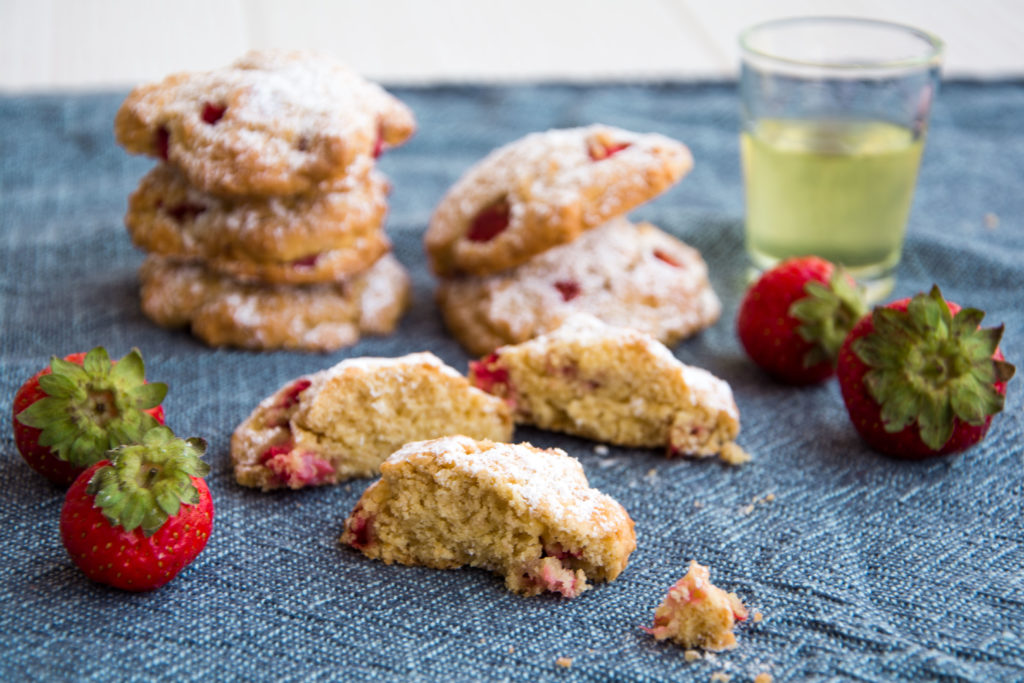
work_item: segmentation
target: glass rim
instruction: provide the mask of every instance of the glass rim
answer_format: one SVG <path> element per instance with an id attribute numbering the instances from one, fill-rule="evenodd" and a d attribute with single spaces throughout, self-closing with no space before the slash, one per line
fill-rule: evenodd
<path id="1" fill-rule="evenodd" d="M 843 16 L 823 16 L 781 17 L 752 25 L 741 31 L 738 37 L 738 42 L 744 56 L 749 56 L 775 63 L 800 67 L 809 67 L 839 71 L 848 71 L 866 69 L 901 69 L 927 66 L 940 63 L 945 47 L 944 42 L 934 34 L 910 25 L 884 20 L 861 17 Z M 857 24 L 898 31 L 920 38 L 928 47 L 921 55 L 894 59 L 861 60 L 842 63 L 790 58 L 752 47 L 750 41 L 754 34 L 764 30 L 792 25 L 814 23 L 837 24 Z"/>

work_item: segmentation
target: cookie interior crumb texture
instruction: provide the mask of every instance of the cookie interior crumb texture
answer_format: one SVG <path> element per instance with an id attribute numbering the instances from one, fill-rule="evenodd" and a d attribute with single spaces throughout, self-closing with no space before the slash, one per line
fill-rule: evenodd
<path id="1" fill-rule="evenodd" d="M 381 464 L 381 478 L 364 492 L 345 524 L 341 541 L 362 551 L 366 556 L 384 561 L 446 569 L 467 566 L 483 568 L 503 576 L 508 589 L 529 597 L 547 591 L 569 598 L 578 596 L 594 581 L 611 581 L 621 573 L 636 545 L 633 522 L 626 511 L 614 499 L 590 487 L 579 462 L 559 449 L 540 449 L 527 444 L 506 444 L 455 436 L 407 444 Z"/>
<path id="2" fill-rule="evenodd" d="M 735 593 L 728 593 L 710 583 L 708 568 L 692 560 L 687 574 L 669 589 L 667 596 L 655 611 L 654 625 L 646 630 L 658 640 L 670 639 L 682 647 L 718 651 L 736 647 L 736 639 L 732 629 L 736 621 L 746 619 L 747 611 Z"/>
<path id="3" fill-rule="evenodd" d="M 555 331 L 521 344 L 502 347 L 486 358 L 470 365 L 470 379 L 474 384 L 505 399 L 513 408 L 516 422 L 624 446 L 647 447 L 667 447 L 670 455 L 710 456 L 739 448 L 731 445 L 739 430 L 739 414 L 728 384 L 702 369 L 683 364 L 663 345 L 647 335 L 631 329 L 608 326 L 589 315 L 576 314 Z"/>
<path id="4" fill-rule="evenodd" d="M 483 439 L 510 440 L 513 426 L 509 410 L 504 402 L 471 386 L 465 378 L 428 351 L 395 358 L 348 358 L 334 367 L 291 381 L 261 403 L 234 432 L 231 449 L 236 479 L 243 485 L 268 489 L 337 483 L 347 478 L 371 476 L 378 473 L 381 462 L 406 442 L 460 433 Z"/>

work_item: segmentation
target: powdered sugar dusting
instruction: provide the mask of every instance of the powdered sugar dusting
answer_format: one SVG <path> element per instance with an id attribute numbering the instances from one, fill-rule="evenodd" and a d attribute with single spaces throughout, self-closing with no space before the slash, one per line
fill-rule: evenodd
<path id="1" fill-rule="evenodd" d="M 525 443 L 517 444 L 481 442 L 462 436 L 452 436 L 433 440 L 408 444 L 390 456 L 387 463 L 413 462 L 425 456 L 441 467 L 454 468 L 484 484 L 511 492 L 513 506 L 522 505 L 526 513 L 545 517 L 558 526 L 570 526 L 597 529 L 604 533 L 614 533 L 625 512 L 614 499 L 590 487 L 580 463 L 560 449 L 539 449 Z"/>
<path id="2" fill-rule="evenodd" d="M 156 84 L 138 87 L 123 104 L 115 126 L 119 142 L 132 152 L 155 154 L 152 139 L 158 127 L 167 131 L 169 160 L 184 170 L 192 184 L 210 191 L 231 194 L 289 194 L 302 191 L 320 179 L 340 175 L 347 164 L 359 156 L 372 156 L 380 128 L 390 144 L 398 144 L 413 133 L 414 125 L 411 113 L 403 104 L 345 66 L 325 56 L 305 52 L 274 50 L 250 53 L 231 66 L 204 72 L 175 74 Z M 203 110 L 208 103 L 223 109 L 223 113 L 214 123 L 203 119 Z"/>
<path id="3" fill-rule="evenodd" d="M 663 341 L 672 342 L 706 327 L 719 317 L 721 306 L 709 283 L 706 265 L 697 251 L 649 224 L 635 225 L 624 219 L 614 219 L 585 233 L 574 242 L 548 250 L 513 270 L 492 276 L 454 280 L 442 284 L 449 306 L 464 306 L 500 329 L 506 329 L 512 342 L 525 340 L 554 328 L 575 311 L 589 313 L 610 324 L 639 329 Z M 578 286 L 578 294 L 567 301 L 554 284 L 559 282 L 571 282 Z M 670 254 L 677 266 L 655 256 L 655 252 Z"/>

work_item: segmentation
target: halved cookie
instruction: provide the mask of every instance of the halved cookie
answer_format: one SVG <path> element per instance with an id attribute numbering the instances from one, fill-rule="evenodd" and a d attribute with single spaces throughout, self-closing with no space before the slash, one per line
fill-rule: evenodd
<path id="1" fill-rule="evenodd" d="M 590 487 L 579 462 L 559 449 L 538 449 L 526 443 L 514 444 L 479 441 L 463 436 L 454 436 L 408 444 L 381 463 L 381 479 L 365 491 L 346 522 L 341 541 L 362 551 L 366 556 L 384 561 L 446 569 L 469 566 L 487 569 L 504 577 L 506 588 L 527 596 L 549 591 L 573 598 L 589 587 L 589 581 L 612 581 L 622 572 L 636 544 L 633 522 L 623 507 L 612 498 Z"/>
<path id="2" fill-rule="evenodd" d="M 666 447 L 669 455 L 709 456 L 718 454 L 731 463 L 742 459 L 741 450 L 734 442 L 739 430 L 739 415 L 729 384 L 702 369 L 683 364 L 664 346 L 651 337 L 635 330 L 609 326 L 586 314 L 576 314 L 552 332 L 520 344 L 501 347 L 485 359 L 470 363 L 470 379 L 475 385 L 510 402 L 516 422 L 624 446 L 647 447 Z"/>
<path id="3" fill-rule="evenodd" d="M 291 381 L 261 403 L 232 435 L 231 453 L 236 479 L 242 485 L 269 489 L 331 484 L 354 477 L 377 475 L 381 462 L 405 443 L 452 434 L 464 434 L 483 439 L 509 440 L 513 427 L 510 411 L 504 402 L 470 385 L 467 379 L 429 352 L 420 352 L 397 358 L 348 358 L 334 367 Z"/>

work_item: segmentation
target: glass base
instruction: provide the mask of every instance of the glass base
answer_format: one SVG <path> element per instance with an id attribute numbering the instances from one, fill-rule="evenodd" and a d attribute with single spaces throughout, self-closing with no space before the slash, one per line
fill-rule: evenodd
<path id="1" fill-rule="evenodd" d="M 867 305 L 872 306 L 881 302 L 893 292 L 896 279 L 895 274 L 897 264 L 887 264 L 880 266 L 844 267 L 847 271 L 863 289 Z M 751 264 L 748 269 L 747 274 L 748 284 L 756 281 L 762 273 L 778 264 L 782 259 L 772 258 L 762 254 L 750 253 Z"/>

